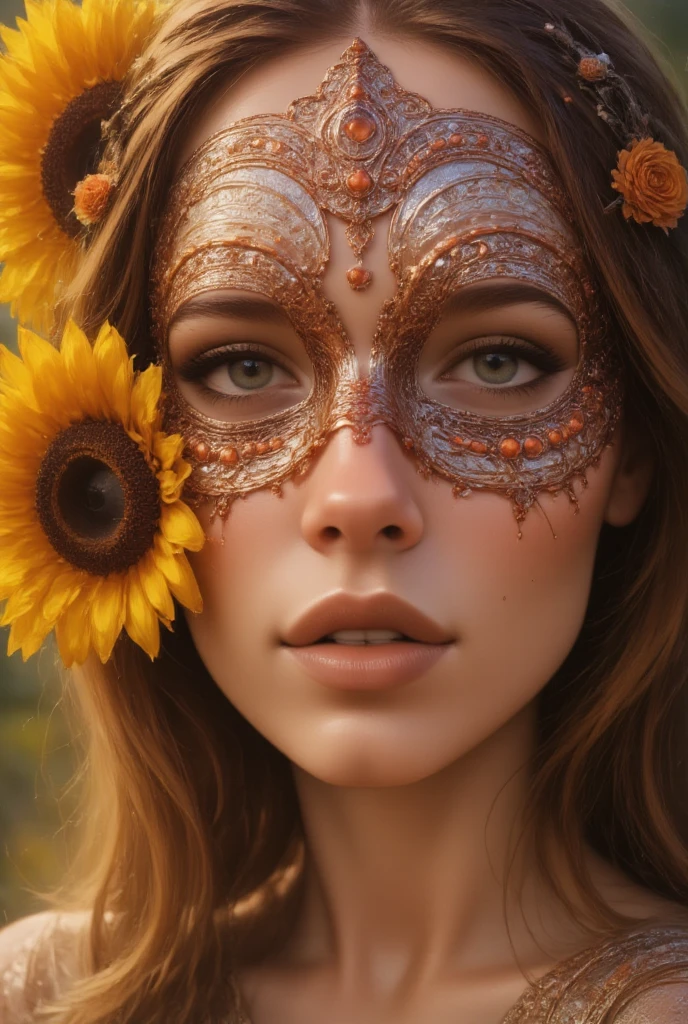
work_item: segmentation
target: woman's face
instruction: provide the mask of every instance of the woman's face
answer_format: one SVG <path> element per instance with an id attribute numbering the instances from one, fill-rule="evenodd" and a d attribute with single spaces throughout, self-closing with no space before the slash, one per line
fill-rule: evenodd
<path id="1" fill-rule="evenodd" d="M 436 773 L 488 739 L 518 713 L 527 709 L 572 648 L 585 614 L 599 532 L 605 519 L 617 526 L 633 519 L 645 495 L 640 473 L 626 462 L 620 436 L 588 473 L 589 487 L 578 485 L 579 514 L 566 496 L 543 493 L 518 532 L 510 502 L 493 491 L 455 497 L 449 482 L 419 474 L 414 461 L 388 426 L 377 424 L 368 444 L 357 444 L 347 426 L 333 432 L 303 477 L 285 482 L 281 498 L 264 488 L 235 503 L 225 523 L 200 509 L 209 540 L 192 562 L 204 599 L 204 612 L 188 620 L 197 650 L 219 687 L 252 725 L 301 769 L 330 784 L 359 786 L 404 785 Z M 564 311 L 531 302 L 488 302 L 447 312 L 429 336 L 418 367 L 423 388 L 442 402 L 467 396 L 486 415 L 520 411 L 517 398 L 498 391 L 539 380 L 544 405 L 572 375 L 578 360 L 577 327 Z M 248 396 L 257 417 L 308 395 L 314 376 L 303 342 L 279 308 L 257 317 L 254 303 L 197 306 L 171 325 L 168 353 L 179 389 L 189 402 L 211 418 L 230 396 Z M 463 108 L 500 117 L 542 140 L 542 132 L 516 98 L 488 73 L 465 60 L 417 42 L 379 38 L 370 32 L 365 40 L 405 89 L 418 92 L 438 108 Z M 241 117 L 283 112 L 292 99 L 311 94 L 351 40 L 345 39 L 285 58 L 254 71 L 214 101 L 188 139 L 180 163 L 212 135 Z M 345 275 L 353 261 L 342 221 L 327 215 L 331 253 L 322 284 L 353 344 L 360 372 L 365 376 L 381 306 L 397 289 L 386 252 L 390 213 L 375 220 L 375 235 L 364 260 L 374 279 L 366 291 L 352 291 Z M 199 380 L 187 379 L 188 360 L 220 349 L 227 354 Z M 362 634 L 341 634 L 348 630 L 393 630 L 417 642 L 371 633 L 362 647 Z M 229 291 L 203 295 L 205 299 L 255 299 L 256 295 Z M 490 355 L 489 342 L 507 343 L 507 354 Z M 556 356 L 551 364 L 542 361 L 543 348 Z M 315 643 L 336 632 L 338 642 Z"/>

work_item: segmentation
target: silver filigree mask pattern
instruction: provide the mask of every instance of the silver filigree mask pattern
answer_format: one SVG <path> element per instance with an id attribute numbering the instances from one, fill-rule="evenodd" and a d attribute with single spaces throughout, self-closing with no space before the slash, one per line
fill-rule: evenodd
<path id="1" fill-rule="evenodd" d="M 278 493 L 284 480 L 303 472 L 334 430 L 349 426 L 358 444 L 368 441 L 373 424 L 390 426 L 424 474 L 436 474 L 452 483 L 457 496 L 486 488 L 509 497 L 519 523 L 542 491 L 566 491 L 575 504 L 573 481 L 599 460 L 620 416 L 622 393 L 605 317 L 576 230 L 570 203 L 544 149 L 526 133 L 499 118 L 464 110 L 437 110 L 419 96 L 404 91 L 364 43 L 357 39 L 328 73 L 315 95 L 293 102 L 285 115 L 262 115 L 241 119 L 208 140 L 187 162 L 172 187 L 155 254 L 153 280 L 153 323 L 165 374 L 167 427 L 185 435 L 193 471 L 188 487 L 192 498 L 212 501 L 215 511 L 225 516 L 234 498 L 268 486 Z M 487 416 L 447 406 L 426 396 L 419 383 L 418 364 L 424 343 L 440 318 L 445 301 L 469 284 L 496 279 L 526 282 L 553 296 L 570 314 L 578 328 L 579 362 L 567 388 L 544 408 L 509 416 Z M 255 292 L 268 297 L 285 309 L 312 362 L 314 384 L 309 397 L 281 413 L 237 423 L 211 419 L 188 403 L 177 386 L 167 351 L 168 328 L 178 309 L 200 293 L 223 289 Z M 372 275 L 362 264 L 376 217 L 392 208 L 388 256 L 399 288 L 380 313 L 367 375 L 360 375 L 350 340 L 320 286 L 330 251 L 324 210 L 347 222 L 347 237 L 358 261 L 346 275 L 353 290 L 368 287 Z"/>

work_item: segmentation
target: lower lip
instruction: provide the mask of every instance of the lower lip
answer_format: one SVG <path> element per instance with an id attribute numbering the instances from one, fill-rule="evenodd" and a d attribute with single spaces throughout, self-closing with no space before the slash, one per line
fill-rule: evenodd
<path id="1" fill-rule="evenodd" d="M 312 679 L 328 687 L 345 690 L 365 690 L 372 691 L 389 689 L 412 681 L 427 671 L 438 661 L 451 645 L 399 642 L 379 645 L 349 645 L 329 643 L 300 647 L 285 647 Z"/>

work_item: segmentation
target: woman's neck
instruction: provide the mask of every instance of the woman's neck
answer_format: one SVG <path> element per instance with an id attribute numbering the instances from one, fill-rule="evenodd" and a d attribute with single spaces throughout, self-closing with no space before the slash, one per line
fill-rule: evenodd
<path id="1" fill-rule="evenodd" d="M 308 848 L 304 901 L 298 925 L 280 959 L 291 964 L 332 966 L 344 986 L 374 992 L 424 985 L 456 971 L 479 971 L 514 962 L 513 940 L 529 961 L 541 959 L 528 938 L 513 895 L 506 900 L 511 935 L 505 919 L 505 881 L 510 864 L 518 868 L 513 845 L 520 835 L 529 777 L 528 766 L 533 745 L 534 710 L 528 707 L 467 755 L 437 774 L 410 785 L 384 788 L 351 788 L 329 785 L 295 767 L 294 771 Z M 525 857 L 524 900 L 540 902 Z M 519 861 L 529 845 L 520 846 Z"/>

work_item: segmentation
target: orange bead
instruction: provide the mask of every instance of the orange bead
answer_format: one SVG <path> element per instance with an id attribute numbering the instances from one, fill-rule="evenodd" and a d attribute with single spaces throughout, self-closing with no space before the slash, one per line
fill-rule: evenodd
<path id="1" fill-rule="evenodd" d="M 348 137 L 353 141 L 361 144 L 367 141 L 375 133 L 376 129 L 375 123 L 369 118 L 365 117 L 355 117 L 345 124 L 343 130 Z"/>
<path id="2" fill-rule="evenodd" d="M 261 455 L 266 454 L 270 450 L 270 446 L 268 442 L 259 442 L 256 446 L 256 454 Z"/>
<path id="3" fill-rule="evenodd" d="M 449 138 L 449 142 L 453 145 L 457 146 L 462 144 L 464 140 L 462 135 L 458 133 L 452 133 Z"/>
<path id="4" fill-rule="evenodd" d="M 463 446 L 464 442 L 462 438 L 459 436 L 455 436 L 452 440 L 452 444 L 458 447 L 459 447 Z"/>
<path id="5" fill-rule="evenodd" d="M 196 459 L 200 462 L 207 462 L 210 458 L 211 453 L 208 445 L 204 442 L 198 442 L 193 449 Z"/>
<path id="6" fill-rule="evenodd" d="M 349 94 L 350 98 L 357 99 L 363 99 L 367 98 L 367 93 L 363 86 L 359 84 L 355 84 L 349 89 Z"/>
<path id="7" fill-rule="evenodd" d="M 249 442 L 243 446 L 241 453 L 243 458 L 249 458 L 255 455 L 257 446 L 255 442 Z"/>
<path id="8" fill-rule="evenodd" d="M 583 428 L 585 421 L 584 415 L 581 411 L 577 410 L 573 414 L 568 424 L 568 429 L 570 433 L 575 435 L 580 432 Z"/>
<path id="9" fill-rule="evenodd" d="M 238 454 L 235 448 L 231 447 L 221 449 L 219 458 L 221 463 L 228 466 L 236 463 L 238 459 Z"/>
<path id="10" fill-rule="evenodd" d="M 403 440 L 403 444 L 406 449 L 410 450 L 414 448 L 414 444 L 413 439 L 409 437 L 405 437 Z"/>
<path id="11" fill-rule="evenodd" d="M 265 139 L 258 137 L 251 140 L 251 146 L 257 149 L 261 149 L 265 147 L 266 141 Z"/>
<path id="12" fill-rule="evenodd" d="M 284 443 L 283 438 L 279 437 L 274 437 L 269 442 L 271 451 L 275 451 L 279 450 L 283 447 Z"/>
<path id="13" fill-rule="evenodd" d="M 548 439 L 551 444 L 555 446 L 559 446 L 563 443 L 565 439 L 563 431 L 559 429 L 554 429 L 549 431 L 548 435 Z"/>
<path id="14" fill-rule="evenodd" d="M 475 441 L 470 442 L 470 449 L 476 454 L 483 455 L 487 453 L 487 446 L 483 442 Z"/>
<path id="15" fill-rule="evenodd" d="M 372 282 L 372 273 L 364 267 L 356 266 L 348 270 L 346 276 L 351 288 L 355 290 L 361 290 L 367 287 Z"/>
<path id="16" fill-rule="evenodd" d="M 500 452 L 504 458 L 511 459 L 515 459 L 520 454 L 521 446 L 518 440 L 510 437 L 503 440 L 500 444 Z"/>
<path id="17" fill-rule="evenodd" d="M 368 191 L 371 187 L 373 183 L 370 174 L 362 168 L 350 174 L 347 180 L 347 184 L 350 190 L 355 193 L 362 193 Z"/>
<path id="18" fill-rule="evenodd" d="M 531 436 L 525 439 L 523 447 L 524 453 L 527 458 L 536 458 L 543 452 L 544 448 L 543 442 L 539 438 Z"/>
<path id="19" fill-rule="evenodd" d="M 438 151 L 444 149 L 446 146 L 446 140 L 443 138 L 438 138 L 431 143 L 430 148 L 433 151 Z"/>
<path id="20" fill-rule="evenodd" d="M 489 142 L 488 136 L 482 134 L 477 138 L 476 143 L 479 147 L 483 148 L 487 146 Z"/>

